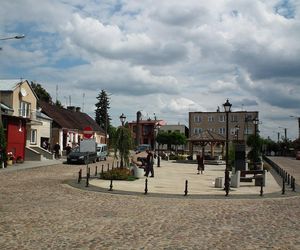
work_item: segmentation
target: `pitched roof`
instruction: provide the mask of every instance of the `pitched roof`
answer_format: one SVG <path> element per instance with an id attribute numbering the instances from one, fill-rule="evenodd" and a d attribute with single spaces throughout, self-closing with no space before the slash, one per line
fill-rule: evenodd
<path id="1" fill-rule="evenodd" d="M 20 79 L 4 79 L 0 80 L 0 90 L 3 91 L 12 91 L 18 84 L 22 82 Z"/>
<path id="2" fill-rule="evenodd" d="M 36 99 L 38 99 L 38 98 L 35 92 L 32 88 L 30 82 L 28 80 L 16 79 L 3 79 L 1 80 L 0 81 L 0 91 L 13 91 L 20 85 L 27 83 L 32 92 Z"/>
<path id="3" fill-rule="evenodd" d="M 59 127 L 64 128 L 73 129 L 84 130 L 84 128 L 88 126 L 92 128 L 95 132 L 99 132 L 104 133 L 103 129 L 88 115 L 86 113 L 74 111 L 56 106 L 43 101 L 38 101 L 39 106 L 42 108 L 42 112 L 48 116 L 53 119 L 53 120 Z"/>
<path id="4" fill-rule="evenodd" d="M 222 142 L 226 140 L 226 138 L 225 137 L 221 135 L 208 130 L 206 130 L 202 132 L 201 133 L 192 135 L 188 140 L 188 141 L 197 142 Z"/>

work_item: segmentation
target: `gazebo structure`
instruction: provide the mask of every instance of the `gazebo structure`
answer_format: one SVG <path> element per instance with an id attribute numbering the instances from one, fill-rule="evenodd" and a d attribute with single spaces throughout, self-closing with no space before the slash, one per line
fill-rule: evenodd
<path id="1" fill-rule="evenodd" d="M 221 135 L 208 130 L 206 130 L 202 132 L 201 133 L 192 135 L 188 140 L 188 143 L 189 141 L 191 145 L 190 149 L 192 154 L 194 150 L 194 146 L 201 146 L 202 150 L 202 154 L 204 157 L 204 154 L 205 146 L 210 145 L 211 149 L 211 155 L 212 159 L 214 156 L 215 146 L 217 145 L 221 145 L 222 147 L 222 156 L 224 152 L 225 141 L 226 143 L 226 139 L 225 137 Z"/>

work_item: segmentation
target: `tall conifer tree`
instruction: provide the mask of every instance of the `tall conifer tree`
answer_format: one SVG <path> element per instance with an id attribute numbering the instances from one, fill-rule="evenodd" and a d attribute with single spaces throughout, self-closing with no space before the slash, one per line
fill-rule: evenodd
<path id="1" fill-rule="evenodd" d="M 105 90 L 101 90 L 101 91 L 97 97 L 98 102 L 94 105 L 96 106 L 95 113 L 95 120 L 100 127 L 107 133 L 109 133 L 110 122 L 111 118 L 109 116 L 108 111 L 110 107 L 110 104 L 108 96 Z"/>

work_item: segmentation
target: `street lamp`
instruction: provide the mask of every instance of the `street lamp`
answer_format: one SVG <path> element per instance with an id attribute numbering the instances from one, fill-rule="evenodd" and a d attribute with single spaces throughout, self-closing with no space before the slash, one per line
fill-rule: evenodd
<path id="1" fill-rule="evenodd" d="M 0 38 L 0 40 L 4 40 L 17 39 L 21 39 L 25 38 L 25 36 L 23 33 L 22 35 L 18 35 L 10 37 L 8 37 Z"/>
<path id="2" fill-rule="evenodd" d="M 228 134 L 228 116 L 231 109 L 232 104 L 230 103 L 228 99 L 227 99 L 226 103 L 223 104 L 224 109 L 226 114 L 226 160 L 225 177 L 225 188 L 226 196 L 228 196 L 229 192 L 229 184 L 230 186 L 229 179 L 229 168 L 228 159 L 229 155 L 228 150 L 228 140 L 229 142 L 228 136 L 229 132 Z"/>
<path id="3" fill-rule="evenodd" d="M 298 137 L 300 140 L 300 117 L 292 116 L 290 116 L 290 117 L 298 119 Z"/>
<path id="4" fill-rule="evenodd" d="M 124 125 L 126 118 L 126 116 L 122 113 L 120 117 L 119 116 L 122 125 L 121 132 L 121 138 L 120 138 L 123 146 L 124 135 L 123 132 L 124 134 L 123 128 L 124 130 Z M 120 151 L 121 155 L 120 169 L 121 168 L 123 168 L 124 162 L 123 164 L 124 150 L 122 147 Z"/>
<path id="5" fill-rule="evenodd" d="M 257 170 L 256 162 L 257 154 L 256 156 L 257 140 L 257 125 L 259 124 L 259 120 L 258 117 L 256 117 L 253 119 L 254 129 L 254 151 L 253 158 L 254 158 L 253 160 L 254 170 Z"/>
<path id="6" fill-rule="evenodd" d="M 21 39 L 25 38 L 25 35 L 21 34 L 23 35 L 19 35 L 8 37 L 6 37 L 0 38 L 0 40 L 6 40 L 17 39 Z M 2 47 L 0 47 L 0 50 L 2 50 Z"/>
<path id="7" fill-rule="evenodd" d="M 122 113 L 120 117 L 119 117 L 122 125 L 123 127 L 126 119 L 126 116 Z"/>
<path id="8" fill-rule="evenodd" d="M 159 147 L 159 143 L 157 143 L 157 167 L 160 167 L 160 162 Z M 156 138 L 157 140 L 157 136 L 159 132 L 159 130 L 161 126 L 159 123 L 159 121 L 155 127 L 157 129 L 157 133 Z"/>

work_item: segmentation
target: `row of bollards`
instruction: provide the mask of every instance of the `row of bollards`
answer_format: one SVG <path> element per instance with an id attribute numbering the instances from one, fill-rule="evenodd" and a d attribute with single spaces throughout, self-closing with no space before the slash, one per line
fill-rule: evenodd
<path id="1" fill-rule="evenodd" d="M 291 175 L 278 166 L 278 165 L 274 164 L 273 167 L 276 171 L 282 178 L 282 195 L 284 195 L 286 191 L 286 184 L 290 186 L 293 192 L 294 191 L 295 193 L 295 188 L 296 184 L 295 182 L 295 178 Z M 89 168 L 87 164 L 86 177 L 86 187 L 89 187 L 90 171 L 90 166 Z M 80 183 L 83 177 L 82 170 L 81 168 L 78 173 L 78 178 L 77 182 Z M 185 183 L 184 196 L 188 196 L 188 180 L 186 180 Z M 145 179 L 145 184 L 144 195 L 148 194 L 148 179 Z M 263 181 L 261 181 L 260 190 L 260 196 L 263 196 L 264 191 L 263 190 Z M 110 185 L 108 190 L 113 192 L 113 180 L 110 180 Z M 95 177 L 97 177 L 98 173 L 98 166 L 95 166 Z M 101 171 L 100 175 L 104 173 L 104 164 L 102 164 Z M 107 171 L 109 171 L 110 167 L 109 163 L 107 163 Z M 111 169 L 114 169 L 114 162 L 111 167 Z M 117 162 L 117 169 L 119 166 L 119 162 Z"/>
<path id="2" fill-rule="evenodd" d="M 282 194 L 284 195 L 286 191 L 286 184 L 295 192 L 296 187 L 295 178 L 286 171 L 279 166 L 278 165 L 267 158 L 264 159 L 272 166 L 272 167 L 282 179 Z"/>
<path id="3" fill-rule="evenodd" d="M 90 168 L 88 167 L 86 179 L 86 187 L 89 187 L 90 172 Z M 187 196 L 188 194 L 188 180 L 185 180 L 185 183 L 184 196 Z M 144 194 L 147 195 L 148 193 L 148 180 L 146 177 L 145 182 Z M 78 183 L 80 183 L 82 178 L 82 169 L 80 169 L 78 173 Z M 113 191 L 113 179 L 111 179 L 108 191 Z M 260 196 L 263 196 L 263 182 L 261 182 L 260 188 L 261 186 L 260 192 Z M 97 175 L 97 168 L 96 166 L 95 175 L 96 177 Z M 282 195 L 283 193 L 284 195 L 285 190 L 283 187 Z M 103 166 L 102 164 L 102 168 L 101 172 L 103 172 Z M 294 178 L 291 180 L 293 180 L 292 183 L 294 183 Z"/>

